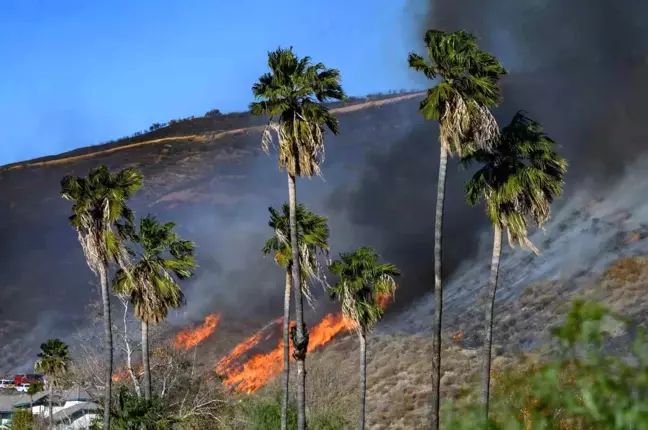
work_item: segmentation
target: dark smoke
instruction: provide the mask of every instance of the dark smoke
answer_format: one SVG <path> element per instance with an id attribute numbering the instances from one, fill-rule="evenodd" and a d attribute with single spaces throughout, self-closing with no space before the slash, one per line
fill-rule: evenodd
<path id="1" fill-rule="evenodd" d="M 648 135 L 644 103 L 648 98 L 648 70 L 646 63 L 648 28 L 639 20 L 648 15 L 648 3 L 640 1 L 566 0 L 524 1 L 502 0 L 453 0 L 433 2 L 410 0 L 415 35 L 410 47 L 422 53 L 421 40 L 425 28 L 475 31 L 484 47 L 500 57 L 511 73 L 503 81 L 504 102 L 495 115 L 503 126 L 517 109 L 523 109 L 545 126 L 545 131 L 562 146 L 561 152 L 570 160 L 566 201 L 584 181 L 605 184 L 624 175 L 627 164 L 644 154 Z M 333 256 L 364 244 L 374 246 L 386 259 L 398 265 L 403 272 L 396 308 L 418 298 L 432 287 L 432 244 L 438 156 L 438 135 L 435 123 L 423 121 L 416 111 L 416 100 L 393 106 L 341 117 L 341 137 L 327 139 L 328 157 L 323 167 L 326 180 L 299 180 L 298 199 L 331 220 Z M 168 211 L 142 204 L 137 213 L 155 212 L 161 219 L 177 221 L 183 235 L 199 242 L 201 273 L 187 287 L 188 303 L 181 316 L 182 322 L 200 320 L 207 312 L 227 311 L 229 320 L 253 315 L 261 323 L 280 315 L 283 279 L 281 270 L 259 254 L 263 242 L 271 233 L 267 225 L 267 206 L 280 206 L 286 199 L 286 176 L 277 172 L 274 155 L 248 155 L 230 163 L 215 161 L 208 194 L 221 196 L 218 203 L 201 205 L 185 204 Z M 26 331 L 35 327 L 27 345 L 19 339 L 0 352 L 3 359 L 15 354 L 15 360 L 0 366 L 8 370 L 34 356 L 38 341 L 48 336 L 65 336 L 65 330 L 75 331 L 71 315 L 82 311 L 87 302 L 96 298 L 94 280 L 86 266 L 76 238 L 65 220 L 69 207 L 59 200 L 57 184 L 63 172 L 54 169 L 37 173 L 48 177 L 9 175 L 3 179 L 3 189 L 15 191 L 16 209 L 0 208 L 7 223 L 0 231 L 2 241 L 3 303 L 22 304 L 0 309 L 0 317 L 6 324 L 10 336 L 18 330 L 7 323 L 12 322 Z M 461 263 L 478 254 L 478 236 L 488 228 L 482 208 L 468 209 L 463 200 L 463 182 L 470 172 L 458 172 L 456 161 L 450 163 L 445 215 L 444 266 L 446 278 L 461 270 Z M 52 186 L 37 196 L 20 194 L 24 179 Z M 243 149 L 253 152 L 259 148 L 259 135 L 249 135 Z M 20 199 L 52 202 L 47 212 Z M 61 315 L 44 318 L 41 313 L 49 309 Z M 326 298 L 320 298 L 320 312 L 328 306 Z M 406 68 L 406 58 L 394 58 Z M 112 167 L 121 166 L 122 160 L 114 159 Z M 36 210 L 52 215 L 36 217 Z"/>
<path id="2" fill-rule="evenodd" d="M 641 19 L 648 14 L 648 3 L 637 0 L 608 1 L 604 0 L 542 0 L 528 1 L 496 0 L 490 1 L 474 0 L 420 1 L 412 0 L 407 7 L 412 13 L 417 34 L 411 49 L 424 53 L 421 40 L 425 29 L 434 28 L 450 31 L 465 29 L 479 36 L 481 46 L 498 56 L 511 73 L 502 81 L 504 101 L 495 114 L 501 126 L 505 125 L 517 110 L 523 109 L 543 124 L 547 133 L 561 145 L 561 152 L 570 162 L 565 200 L 585 182 L 607 184 L 623 175 L 626 166 L 646 152 L 648 137 L 648 124 L 645 120 L 645 101 L 648 96 L 648 28 Z M 419 296 L 422 291 L 430 291 L 432 284 L 432 241 L 438 154 L 437 131 L 433 125 L 416 125 L 409 136 L 391 146 L 390 150 L 368 159 L 368 165 L 358 187 L 352 190 L 338 189 L 333 196 L 333 204 L 347 208 L 351 222 L 370 228 L 378 238 L 382 253 L 398 263 L 406 275 L 403 301 Z M 444 257 L 445 276 L 451 275 L 461 262 L 474 256 L 478 235 L 487 225 L 481 208 L 469 210 L 463 201 L 462 185 L 469 172 L 458 173 L 451 163 L 446 197 Z"/>

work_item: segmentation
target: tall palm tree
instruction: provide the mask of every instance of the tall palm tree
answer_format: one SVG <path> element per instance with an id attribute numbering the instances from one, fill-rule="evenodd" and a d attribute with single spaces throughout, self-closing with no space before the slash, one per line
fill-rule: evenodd
<path id="1" fill-rule="evenodd" d="M 299 250 L 296 215 L 296 191 L 295 178 L 300 175 L 309 177 L 320 174 L 319 164 L 323 161 L 324 147 L 324 134 L 327 127 L 334 135 L 339 133 L 338 122 L 323 103 L 332 100 L 344 100 L 345 96 L 340 83 L 341 77 L 338 69 L 328 69 L 321 63 L 312 64 L 310 57 L 299 58 L 289 49 L 280 48 L 268 53 L 268 64 L 270 72 L 263 74 L 251 89 L 257 101 L 250 103 L 250 112 L 256 116 L 266 115 L 270 118 L 262 139 L 262 147 L 267 152 L 274 135 L 278 144 L 278 169 L 287 171 L 289 195 L 291 246 L 293 264 L 292 268 L 293 288 L 295 296 L 295 311 L 296 329 L 293 337 L 294 355 L 297 364 L 298 394 L 298 430 L 304 430 L 306 425 L 305 410 L 305 360 L 308 344 L 308 336 L 303 317 L 303 302 L 301 290 Z"/>
<path id="2" fill-rule="evenodd" d="M 505 70 L 494 56 L 480 49 L 474 36 L 464 31 L 448 33 L 437 30 L 430 30 L 425 33 L 424 40 L 427 50 L 429 61 L 425 60 L 422 56 L 412 53 L 408 57 L 409 66 L 432 80 L 439 79 L 434 87 L 428 89 L 426 98 L 420 103 L 419 112 L 427 119 L 433 119 L 439 122 L 440 157 L 437 190 L 434 249 L 435 297 L 435 313 L 433 323 L 432 392 L 432 409 L 431 424 L 432 430 L 438 430 L 439 424 L 442 299 L 442 237 L 446 174 L 448 156 L 459 156 L 478 148 L 490 148 L 499 136 L 499 130 L 495 120 L 488 109 L 498 104 L 501 98 L 498 83 L 499 77 L 505 74 Z"/>
<path id="3" fill-rule="evenodd" d="M 73 201 L 72 214 L 69 218 L 70 224 L 75 228 L 88 265 L 93 273 L 99 277 L 102 297 L 104 332 L 104 347 L 106 352 L 104 406 L 104 414 L 103 429 L 110 429 L 110 406 L 112 390 L 113 352 L 112 328 L 108 282 L 109 263 L 114 259 L 121 267 L 126 264 L 127 255 L 120 237 L 113 231 L 114 224 L 121 219 L 127 224 L 132 222 L 134 215 L 126 203 L 142 186 L 142 174 L 135 169 L 127 168 L 114 175 L 104 165 L 91 170 L 87 178 L 66 175 L 61 182 L 61 197 Z"/>
<path id="4" fill-rule="evenodd" d="M 119 229 L 123 236 L 131 240 L 137 250 L 128 249 L 134 259 L 133 264 L 128 270 L 121 269 L 117 272 L 113 281 L 113 287 L 116 293 L 129 296 L 134 309 L 135 316 L 141 320 L 142 352 L 145 399 L 150 401 L 152 392 L 148 333 L 150 324 L 156 324 L 165 319 L 170 309 L 179 307 L 183 304 L 184 296 L 174 276 L 178 279 L 187 279 L 193 275 L 193 270 L 196 266 L 194 254 L 195 244 L 190 241 L 180 239 L 173 231 L 175 224 L 171 222 L 161 224 L 152 214 L 140 219 L 139 231 L 126 225 Z"/>
<path id="5" fill-rule="evenodd" d="M 482 400 L 486 416 L 488 415 L 494 307 L 500 262 L 502 231 L 506 230 L 510 247 L 518 245 L 538 253 L 537 249 L 528 238 L 528 224 L 533 223 L 540 227 L 551 217 L 551 204 L 555 197 L 562 194 L 567 161 L 555 152 L 555 143 L 545 134 L 540 124 L 528 118 L 524 112 L 520 110 L 502 131 L 500 143 L 490 150 L 478 150 L 462 159 L 462 165 L 468 165 L 476 161 L 482 166 L 466 184 L 466 199 L 469 204 L 474 205 L 484 198 L 486 212 L 493 225 L 494 231 L 493 251 L 489 284 L 489 297 L 485 318 L 485 339 L 481 378 L 482 390 Z"/>
<path id="6" fill-rule="evenodd" d="M 53 387 L 57 384 L 57 379 L 67 371 L 71 358 L 66 344 L 59 339 L 50 339 L 45 343 L 41 344 L 41 352 L 37 354 L 39 358 L 33 367 L 35 371 L 45 374 L 48 379 L 49 414 L 50 428 L 53 428 L 53 409 L 52 405 L 53 395 Z"/>
<path id="7" fill-rule="evenodd" d="M 380 296 L 392 296 L 396 287 L 394 278 L 401 274 L 394 264 L 384 263 L 380 264 L 378 255 L 372 248 L 362 247 L 351 253 L 342 253 L 339 260 L 334 261 L 330 266 L 330 271 L 340 279 L 330 290 L 331 296 L 341 303 L 343 314 L 351 321 L 358 334 L 360 342 L 360 413 L 359 430 L 365 430 L 366 377 L 366 335 L 382 317 L 384 311 L 379 302 Z"/>
<path id="8" fill-rule="evenodd" d="M 272 228 L 275 234 L 266 243 L 262 250 L 264 255 L 273 254 L 275 262 L 286 269 L 286 276 L 284 300 L 283 334 L 284 348 L 283 389 L 281 425 L 281 430 L 287 430 L 287 413 L 289 393 L 289 333 L 292 260 L 291 238 L 289 224 L 290 205 L 284 203 L 280 212 L 271 207 L 269 208 L 270 218 L 268 225 Z M 324 283 L 316 257 L 318 251 L 328 253 L 329 249 L 328 243 L 330 232 L 327 222 L 328 218 L 316 214 L 307 210 L 303 203 L 296 206 L 296 215 L 298 234 L 298 243 L 303 244 L 300 248 L 300 264 L 302 288 L 302 294 L 309 298 L 308 280 L 313 279 L 318 280 Z"/>

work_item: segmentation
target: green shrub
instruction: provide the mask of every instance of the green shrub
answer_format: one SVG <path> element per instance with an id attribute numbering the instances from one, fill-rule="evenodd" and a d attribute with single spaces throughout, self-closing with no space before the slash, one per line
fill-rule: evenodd
<path id="1" fill-rule="evenodd" d="M 14 409 L 12 416 L 12 423 L 10 429 L 13 430 L 32 430 L 34 423 L 34 418 L 28 409 Z"/>
<path id="2" fill-rule="evenodd" d="M 247 425 L 247 429 L 254 430 L 277 429 L 281 428 L 281 398 L 269 398 L 267 399 L 250 399 L 245 408 Z M 297 408 L 293 401 L 288 404 L 287 423 L 288 429 L 297 429 Z"/>
<path id="3" fill-rule="evenodd" d="M 633 344 L 631 352 L 625 356 L 613 355 L 605 348 L 612 335 L 629 323 L 623 318 L 612 314 L 595 302 L 576 301 L 564 324 L 553 331 L 559 350 L 557 358 L 545 364 L 526 366 L 508 372 L 496 379 L 491 402 L 491 421 L 485 423 L 478 406 L 474 405 L 466 410 L 449 411 L 445 428 L 459 429 L 483 429 L 496 430 L 531 429 L 648 430 L 648 344 L 644 333 L 639 331 Z"/>
<path id="4" fill-rule="evenodd" d="M 253 430 L 279 429 L 281 426 L 281 397 L 253 398 L 247 400 L 245 407 L 246 423 L 246 429 Z M 308 426 L 309 430 L 341 430 L 346 428 L 344 419 L 334 411 L 322 410 L 310 411 L 308 418 Z M 288 406 L 287 423 L 287 428 L 290 430 L 297 429 L 297 408 L 295 403 L 291 401 Z"/>

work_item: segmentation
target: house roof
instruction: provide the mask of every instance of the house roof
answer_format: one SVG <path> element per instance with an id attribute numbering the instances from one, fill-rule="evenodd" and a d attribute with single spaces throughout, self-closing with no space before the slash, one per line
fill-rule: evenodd
<path id="1" fill-rule="evenodd" d="M 82 402 L 61 410 L 53 414 L 53 422 L 61 422 L 70 419 L 74 415 L 78 413 L 86 411 L 88 412 L 92 412 L 97 410 L 99 406 L 92 402 Z"/>
<path id="2" fill-rule="evenodd" d="M 31 401 L 30 396 L 26 394 L 10 394 L 8 395 L 0 395 L 0 413 L 11 413 L 15 407 L 25 407 L 30 405 Z M 33 398 L 34 405 L 47 396 L 47 393 L 42 392 L 34 395 Z"/>
<path id="3" fill-rule="evenodd" d="M 14 408 L 19 407 L 24 407 L 29 406 L 32 402 L 32 400 L 28 394 L 22 394 L 18 396 L 13 396 L 17 398 L 16 399 L 13 405 Z M 38 404 L 40 401 L 48 396 L 47 392 L 40 392 L 33 395 L 33 404 Z"/>
<path id="4" fill-rule="evenodd" d="M 61 396 L 65 401 L 81 401 L 85 402 L 90 400 L 90 397 L 86 390 L 77 386 L 71 388 L 64 391 Z"/>

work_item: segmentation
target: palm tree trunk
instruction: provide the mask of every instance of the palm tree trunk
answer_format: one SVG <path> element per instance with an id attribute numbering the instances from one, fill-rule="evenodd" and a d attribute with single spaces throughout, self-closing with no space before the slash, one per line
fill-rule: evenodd
<path id="1" fill-rule="evenodd" d="M 434 264 L 434 274 L 435 278 L 434 293 L 435 308 L 434 312 L 433 331 L 432 374 L 432 405 L 431 430 L 439 430 L 440 420 L 440 410 L 441 344 L 442 308 L 443 304 L 442 275 L 442 241 L 443 217 L 447 163 L 448 155 L 446 151 L 442 145 L 440 153 L 435 221 Z"/>
<path id="2" fill-rule="evenodd" d="M 143 321 L 141 323 L 142 358 L 143 364 L 144 389 L 145 393 L 145 399 L 150 400 L 152 395 L 151 380 L 150 365 L 149 358 L 149 326 L 147 322 Z"/>
<path id="3" fill-rule="evenodd" d="M 485 317 L 485 336 L 484 353 L 481 376 L 482 394 L 482 402 L 486 418 L 488 417 L 490 386 L 491 357 L 492 353 L 492 338 L 493 326 L 494 308 L 497 286 L 501 252 L 502 231 L 500 225 L 494 225 L 494 238 L 490 277 L 489 280 L 489 299 Z"/>
<path id="4" fill-rule="evenodd" d="M 301 287 L 301 275 L 299 255 L 299 249 L 296 216 L 296 195 L 295 176 L 288 174 L 289 196 L 289 220 L 291 240 L 292 260 L 292 282 L 295 298 L 295 316 L 296 321 L 295 336 L 293 336 L 294 352 L 297 368 L 297 396 L 298 418 L 298 430 L 306 430 L 305 380 L 306 375 L 305 366 L 305 359 L 307 351 L 308 341 L 308 336 L 305 329 L 303 314 L 303 303 Z"/>
<path id="5" fill-rule="evenodd" d="M 281 430 L 287 430 L 287 414 L 289 395 L 289 373 L 290 351 L 289 327 L 290 319 L 290 299 L 292 278 L 291 271 L 292 264 L 288 264 L 286 272 L 284 303 L 283 335 L 284 349 L 283 386 L 283 391 L 281 417 Z"/>
<path id="6" fill-rule="evenodd" d="M 103 430 L 110 430 L 110 416 L 112 385 L 113 358 L 112 324 L 111 319 L 110 300 L 108 286 L 108 269 L 107 264 L 100 269 L 100 281 L 103 309 L 104 333 L 104 346 L 106 353 L 106 359 L 104 380 L 105 384 L 104 401 L 104 411 Z"/>
<path id="7" fill-rule="evenodd" d="M 366 388 L 366 337 L 365 333 L 360 333 L 359 338 L 360 336 L 360 413 L 359 430 L 365 430 L 365 422 Z"/>
<path id="8" fill-rule="evenodd" d="M 53 378 L 50 378 L 49 387 L 48 386 L 49 395 L 48 393 L 49 413 L 49 427 L 50 429 L 54 429 L 53 420 L 53 403 L 52 405 L 53 397 Z"/>

